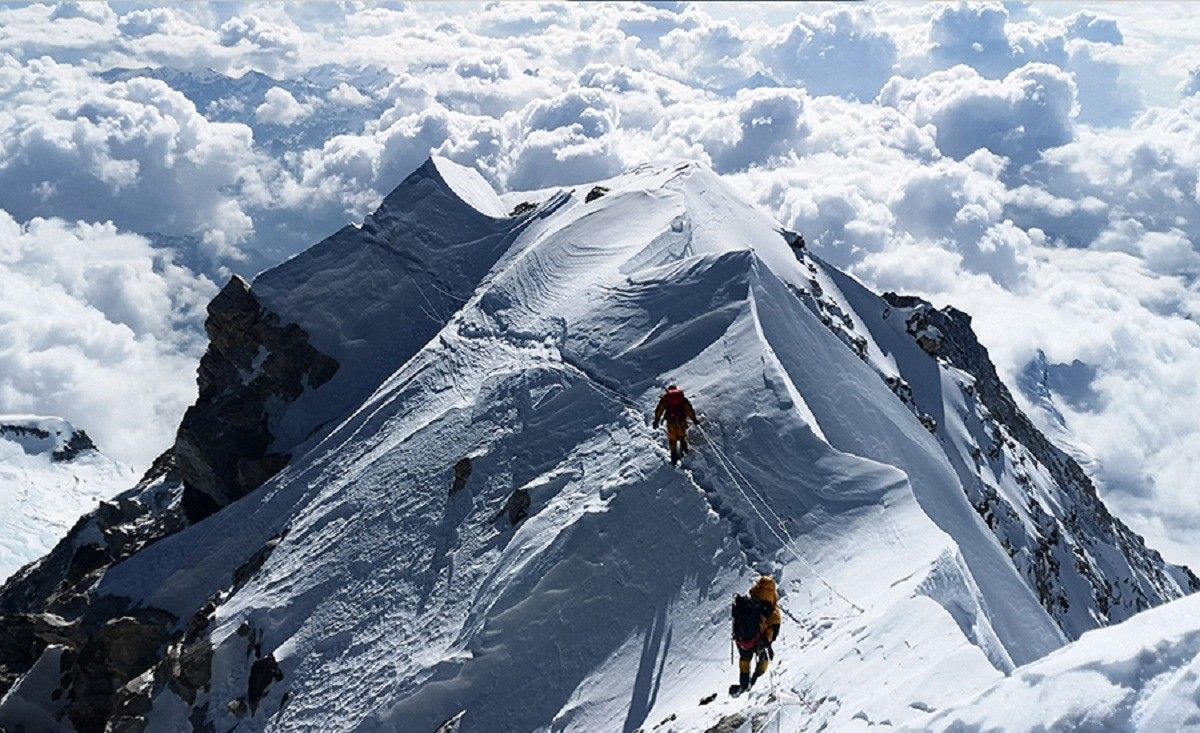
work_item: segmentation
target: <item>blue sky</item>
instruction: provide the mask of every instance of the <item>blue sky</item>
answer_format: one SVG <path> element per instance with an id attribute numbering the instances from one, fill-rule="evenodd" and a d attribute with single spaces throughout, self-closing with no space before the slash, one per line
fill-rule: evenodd
<path id="1" fill-rule="evenodd" d="M 590 182 L 649 160 L 698 159 L 710 165 L 785 225 L 803 233 L 818 253 L 875 288 L 915 293 L 968 311 L 1010 385 L 1041 350 L 1054 370 L 1064 427 L 1038 414 L 1088 461 L 1114 508 L 1171 557 L 1199 564 L 1200 390 L 1200 183 L 1200 23 L 1188 4 L 619 4 L 182 4 L 166 6 L 90 3 L 0 7 L 0 405 L 0 412 L 57 413 L 87 428 L 107 451 L 142 468 L 166 445 L 184 408 L 192 401 L 204 305 L 233 270 L 251 274 L 363 216 L 432 151 L 476 167 L 501 191 Z"/>

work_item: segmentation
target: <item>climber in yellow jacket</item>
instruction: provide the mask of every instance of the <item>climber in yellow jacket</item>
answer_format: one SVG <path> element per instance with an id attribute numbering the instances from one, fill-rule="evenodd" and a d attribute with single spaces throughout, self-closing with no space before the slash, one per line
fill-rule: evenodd
<path id="1" fill-rule="evenodd" d="M 689 418 L 693 424 L 699 424 L 690 402 L 678 387 L 672 383 L 661 397 L 656 408 L 652 427 L 657 429 L 662 419 L 666 417 L 668 443 L 670 450 L 672 465 L 676 464 L 688 452 L 687 431 L 687 422 Z"/>
<path id="2" fill-rule="evenodd" d="M 776 582 L 769 575 L 760 577 L 750 591 L 748 596 L 736 595 L 733 606 L 733 637 L 739 651 L 739 684 L 730 687 L 730 693 L 736 695 L 748 690 L 767 670 L 774 655 L 772 644 L 778 636 L 782 618 L 778 603 L 778 592 Z M 749 669 L 756 656 L 757 661 L 752 677 Z"/>

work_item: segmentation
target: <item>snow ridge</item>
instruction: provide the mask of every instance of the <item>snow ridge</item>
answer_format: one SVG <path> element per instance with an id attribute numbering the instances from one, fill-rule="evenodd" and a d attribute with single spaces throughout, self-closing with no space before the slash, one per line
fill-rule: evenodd
<path id="1" fill-rule="evenodd" d="M 179 484 L 167 466 L 128 497 L 123 521 L 147 528 L 146 541 L 101 574 L 87 593 L 91 605 L 140 624 L 157 660 L 146 670 L 118 669 L 125 692 L 66 712 L 90 723 L 141 718 L 165 729 L 201 724 L 221 730 L 435 730 L 452 719 L 456 730 L 707 730 L 723 721 L 800 730 L 925 726 L 943 711 L 1061 648 L 1077 630 L 1055 615 L 976 506 L 960 458 L 976 434 L 959 429 L 973 375 L 929 355 L 908 330 L 906 316 L 814 257 L 703 165 L 645 166 L 583 190 L 536 196 L 532 209 L 511 218 L 478 177 L 433 159 L 408 178 L 361 227 L 349 227 L 255 281 L 252 294 L 341 365 L 332 379 L 277 410 L 271 430 L 294 458 L 274 479 L 196 524 L 151 533 L 153 511 L 174 512 Z M 779 579 L 786 621 L 768 691 L 697 705 L 734 678 L 728 663 L 728 604 L 761 571 Z M 683 469 L 672 468 L 645 415 L 668 382 L 682 384 L 702 415 Z M 49 695 L 29 681 L 0 703 L 0 719 Z M 1107 621 L 1083 600 L 1071 618 Z M 1061 496 L 1048 482 L 1038 487 L 1048 502 Z M 1164 585 L 1151 604 L 1183 591 Z"/>

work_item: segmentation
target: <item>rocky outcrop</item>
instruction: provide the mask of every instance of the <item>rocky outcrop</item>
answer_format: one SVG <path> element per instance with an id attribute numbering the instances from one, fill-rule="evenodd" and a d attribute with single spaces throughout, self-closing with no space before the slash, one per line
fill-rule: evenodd
<path id="1" fill-rule="evenodd" d="M 164 612 L 147 608 L 134 615 L 121 616 L 105 622 L 81 644 L 65 674 L 69 699 L 68 716 L 78 733 L 103 733 L 116 705 L 118 691 L 128 682 L 155 664 L 161 655 L 160 651 L 167 641 L 175 618 Z"/>
<path id="2" fill-rule="evenodd" d="M 167 689 L 189 705 L 197 705 L 202 694 L 209 690 L 213 677 L 213 646 L 209 637 L 217 607 L 257 573 L 283 536 L 275 536 L 231 574 L 231 584 L 211 598 L 184 623 L 171 614 L 155 608 L 129 608 L 126 599 L 94 595 L 78 617 L 70 620 L 49 614 L 0 614 L 0 696 L 52 646 L 62 649 L 60 684 L 52 693 L 55 700 L 63 699 L 65 713 L 78 733 L 124 731 L 135 733 L 146 730 L 154 698 Z M 246 696 L 238 700 L 251 715 L 273 684 L 282 678 L 282 672 L 271 654 L 263 654 L 260 633 L 247 626 L 238 632 L 247 637 L 248 651 L 254 658 Z M 204 716 L 202 704 L 195 709 Z"/>
<path id="3" fill-rule="evenodd" d="M 81 720 L 90 720 L 109 708 L 101 699 L 111 695 L 116 686 L 97 687 L 86 679 L 107 666 L 103 659 L 113 660 L 112 679 L 124 682 L 137 664 L 122 656 L 135 647 L 124 648 L 142 634 L 132 626 L 155 625 L 154 638 L 166 638 L 168 621 L 157 612 L 147 611 L 130 621 L 106 629 L 109 620 L 133 617 L 124 600 L 91 593 L 108 568 L 187 525 L 179 506 L 180 487 L 171 450 L 158 458 L 135 488 L 99 505 L 96 510 L 81 519 L 47 557 L 16 572 L 0 589 L 0 696 L 33 665 L 49 645 L 63 648 L 63 672 L 77 671 L 59 694 L 73 688 L 72 707 L 79 701 Z M 115 644 L 122 650 L 104 651 Z"/>
<path id="4" fill-rule="evenodd" d="M 96 446 L 85 431 L 76 429 L 70 436 L 65 445 L 56 450 L 52 454 L 52 460 L 59 462 L 64 462 L 73 460 L 84 453 L 97 450 Z"/>
<path id="5" fill-rule="evenodd" d="M 70 648 L 78 648 L 78 630 L 62 618 L 49 614 L 0 614 L 0 697 L 14 684 L 19 676 L 32 667 L 48 646 L 56 644 Z"/>
<path id="6" fill-rule="evenodd" d="M 83 454 L 98 451 L 97 447 L 85 431 L 72 426 L 60 419 L 16 418 L 22 422 L 12 421 L 0 422 L 0 438 L 16 439 L 18 443 L 28 442 L 49 444 L 53 446 L 50 452 L 53 462 L 69 462 Z M 53 431 L 36 423 L 53 425 Z M 32 449 L 26 447 L 27 452 Z"/>
<path id="7" fill-rule="evenodd" d="M 279 268 L 253 291 L 245 281 L 235 276 L 210 304 L 205 328 L 211 342 L 198 369 L 198 399 L 183 417 L 173 447 L 161 456 L 138 485 L 87 514 L 46 557 L 14 574 L 0 589 L 0 696 L 38 663 L 61 655 L 63 684 L 53 691 L 55 701 L 77 730 L 143 731 L 148 727 L 155 700 L 167 690 L 193 708 L 189 717 L 195 730 L 212 730 L 205 693 L 213 680 L 211 626 L 216 607 L 258 573 L 283 535 L 229 566 L 228 585 L 182 620 L 96 591 L 108 570 L 142 549 L 209 516 L 257 488 L 288 464 L 296 445 L 339 414 L 340 404 L 359 404 L 350 398 L 332 402 L 293 425 L 289 407 L 339 374 L 341 389 L 366 391 L 428 341 L 443 322 L 409 317 L 415 300 L 443 316 L 468 296 L 507 246 L 518 223 L 481 215 L 453 192 L 431 161 L 397 189 L 362 227 L 351 227 Z M 339 350 L 338 361 L 315 346 L 310 333 L 321 334 L 321 324 L 286 322 L 284 318 L 315 317 L 303 297 L 294 303 L 284 296 L 313 287 L 316 276 L 330 293 L 342 292 L 348 254 L 357 273 L 378 278 L 354 307 L 346 307 L 346 330 L 326 328 L 324 349 L 341 343 L 328 332 L 355 333 L 354 346 L 372 355 L 357 362 Z M 282 667 L 251 637 L 253 668 L 244 696 L 212 703 L 249 716 L 278 690 Z M 87 435 L 48 432 L 38 425 L 39 435 L 20 436 L 43 453 L 55 448 L 65 459 L 89 449 Z M 528 208 L 524 222 L 567 201 L 561 196 L 556 203 Z M 456 470 L 456 486 L 465 487 L 470 472 L 469 460 Z M 432 282 L 429 294 L 415 280 Z M 271 707 L 287 703 L 285 691 Z"/>
<path id="8" fill-rule="evenodd" d="M 470 457 L 464 457 L 457 462 L 454 467 L 455 479 L 449 493 L 453 495 L 465 488 L 472 472 L 472 463 Z"/>
<path id="9" fill-rule="evenodd" d="M 326 383 L 338 369 L 338 362 L 314 349 L 305 331 L 296 324 L 282 323 L 280 317 L 260 304 L 245 281 L 236 275 L 210 304 L 205 328 L 211 343 L 201 361 L 198 374 L 199 398 L 183 417 L 175 443 L 178 469 L 183 481 L 183 509 L 190 522 L 197 522 L 253 490 L 287 466 L 291 454 L 273 449 L 272 423 L 286 406 L 306 391 Z"/>
<path id="10" fill-rule="evenodd" d="M 0 588 L 0 614 L 51 612 L 68 619 L 78 618 L 88 606 L 87 593 L 108 568 L 148 545 L 176 532 L 186 525 L 179 503 L 180 486 L 173 451 L 169 450 L 155 460 L 145 475 L 134 488 L 98 505 L 94 511 L 80 519 L 61 542 L 45 557 L 15 573 Z"/>
<path id="11" fill-rule="evenodd" d="M 1076 628 L 1080 614 L 1072 614 L 1066 591 L 1070 586 L 1087 588 L 1089 615 L 1095 625 L 1118 623 L 1140 611 L 1200 588 L 1200 580 L 1186 567 L 1171 565 L 1106 508 L 1090 478 L 1075 460 L 1048 440 L 1019 407 L 972 329 L 970 316 L 952 307 L 937 309 L 921 298 L 886 293 L 883 297 L 890 307 L 904 312 L 906 330 L 925 352 L 970 375 L 975 381 L 963 388 L 969 404 L 977 405 L 977 417 L 989 435 L 972 455 L 979 480 L 965 486 L 972 504 L 1039 597 L 1042 604 L 1072 638 L 1088 628 Z M 988 483 L 984 467 L 1003 464 L 1011 465 L 1024 499 L 1015 507 Z M 1055 506 L 1047 508 L 1035 497 L 1034 473 L 1047 475 L 1060 493 Z"/>

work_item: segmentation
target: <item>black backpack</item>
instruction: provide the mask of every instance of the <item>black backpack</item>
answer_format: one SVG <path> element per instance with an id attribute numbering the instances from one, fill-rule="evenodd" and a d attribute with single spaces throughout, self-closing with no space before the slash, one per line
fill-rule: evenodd
<path id="1" fill-rule="evenodd" d="M 760 635 L 762 620 L 770 615 L 771 611 L 770 604 L 737 593 L 734 598 L 732 609 L 733 638 L 737 641 L 750 643 Z"/>

